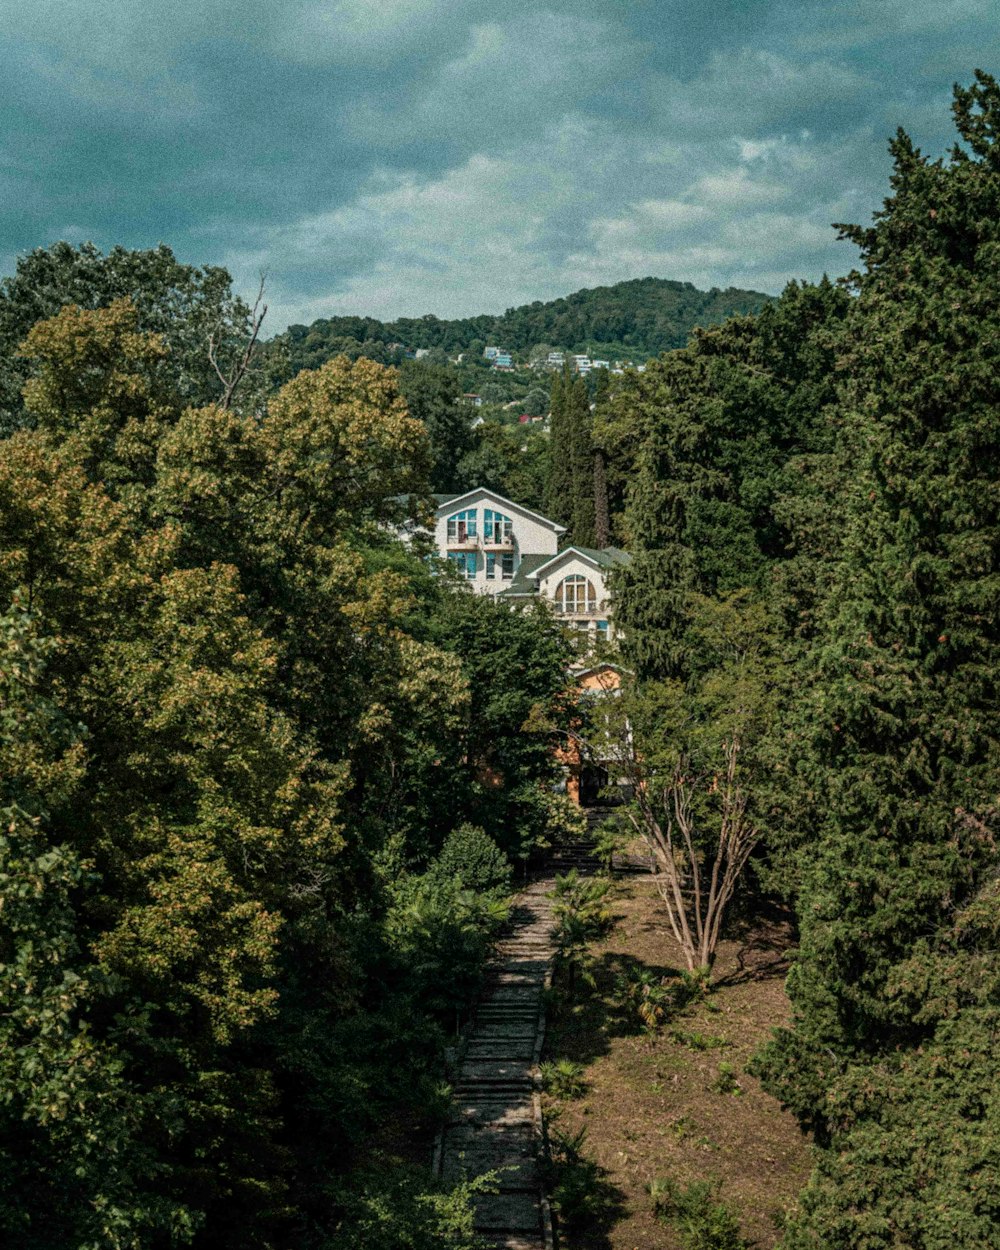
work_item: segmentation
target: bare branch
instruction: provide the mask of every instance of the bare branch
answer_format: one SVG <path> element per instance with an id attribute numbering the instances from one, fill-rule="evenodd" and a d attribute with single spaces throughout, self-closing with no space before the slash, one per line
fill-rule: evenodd
<path id="1" fill-rule="evenodd" d="M 218 361 L 216 340 L 214 335 L 209 335 L 208 346 L 208 358 L 224 389 L 218 405 L 225 410 L 229 409 L 238 386 L 247 372 L 255 354 L 260 330 L 268 310 L 267 304 L 263 302 L 266 280 L 266 272 L 261 271 L 258 292 L 251 312 L 250 325 L 250 335 L 244 350 L 227 375 L 222 370 Z"/>

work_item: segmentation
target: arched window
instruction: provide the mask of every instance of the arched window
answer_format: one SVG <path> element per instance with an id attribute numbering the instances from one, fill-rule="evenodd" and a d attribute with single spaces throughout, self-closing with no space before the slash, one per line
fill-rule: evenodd
<path id="1" fill-rule="evenodd" d="M 488 545 L 509 545 L 512 541 L 512 520 L 498 511 L 484 509 L 484 542 Z"/>
<path id="2" fill-rule="evenodd" d="M 477 509 L 467 509 L 456 513 L 447 519 L 447 539 L 450 544 L 458 544 L 463 545 L 470 541 L 475 541 L 477 534 Z"/>
<path id="3" fill-rule="evenodd" d="M 555 605 L 558 613 L 569 615 L 595 614 L 597 610 L 597 598 L 593 583 L 582 575 L 574 574 L 566 577 L 559 583 L 555 593 Z"/>

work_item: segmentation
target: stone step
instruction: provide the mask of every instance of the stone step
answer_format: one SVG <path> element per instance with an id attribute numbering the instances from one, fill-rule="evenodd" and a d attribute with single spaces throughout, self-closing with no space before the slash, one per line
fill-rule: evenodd
<path id="1" fill-rule="evenodd" d="M 530 1035 L 519 1037 L 477 1039 L 472 1037 L 466 1044 L 465 1057 L 470 1060 L 497 1060 L 501 1061 L 522 1060 L 531 1060 L 534 1051 L 535 1037 Z"/>
<path id="2" fill-rule="evenodd" d="M 541 1203 L 539 1191 L 534 1189 L 479 1196 L 475 1205 L 474 1226 L 477 1232 L 500 1231 L 507 1233 L 541 1232 Z"/>
<path id="3" fill-rule="evenodd" d="M 534 1039 L 537 1032 L 534 1016 L 508 1018 L 502 1014 L 492 1018 L 486 1017 L 477 1020 L 475 1026 L 469 1035 L 469 1043 L 486 1043 L 496 1040 L 517 1040 L 527 1038 Z"/>
<path id="4" fill-rule="evenodd" d="M 514 1095 L 509 1095 L 505 1092 L 498 1095 L 484 1090 L 480 1098 L 466 1097 L 461 1104 L 452 1107 L 449 1117 L 449 1130 L 458 1125 L 500 1131 L 517 1126 L 534 1126 L 534 1112 L 533 1093 L 525 1090 L 520 1090 Z"/>
<path id="5" fill-rule="evenodd" d="M 480 1234 L 485 1250 L 545 1250 L 546 1244 L 544 1237 L 541 1233 L 535 1235 L 527 1234 L 507 1234 L 503 1233 L 495 1234 Z"/>

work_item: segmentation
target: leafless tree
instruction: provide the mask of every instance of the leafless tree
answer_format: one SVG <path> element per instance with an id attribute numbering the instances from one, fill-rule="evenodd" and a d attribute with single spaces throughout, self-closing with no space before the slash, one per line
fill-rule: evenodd
<path id="1" fill-rule="evenodd" d="M 259 333 L 269 307 L 263 301 L 267 274 L 261 272 L 258 293 L 250 314 L 249 337 L 244 349 L 226 372 L 221 368 L 218 357 L 218 343 L 214 334 L 209 334 L 208 345 L 208 358 L 224 389 L 218 405 L 227 411 L 232 404 L 235 392 L 250 366 L 257 349 Z"/>
<path id="2" fill-rule="evenodd" d="M 644 759 L 625 714 L 621 711 L 608 720 L 597 750 L 606 767 L 628 786 L 632 798 L 625 808 L 627 818 L 650 852 L 650 866 L 671 930 L 680 947 L 689 972 L 712 969 L 727 907 L 761 834 L 748 812 L 747 794 L 739 768 L 741 741 L 735 734 L 719 743 L 718 769 L 698 772 L 688 755 L 678 754 L 672 766 L 656 771 Z M 707 796 L 711 803 L 697 802 Z"/>

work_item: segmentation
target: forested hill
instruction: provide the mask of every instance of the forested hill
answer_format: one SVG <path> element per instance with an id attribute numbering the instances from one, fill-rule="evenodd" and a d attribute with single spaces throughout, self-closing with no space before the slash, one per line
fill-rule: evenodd
<path id="1" fill-rule="evenodd" d="M 366 317 L 348 316 L 319 319 L 309 326 L 291 325 L 285 337 L 297 367 L 315 367 L 351 343 L 401 344 L 410 349 L 423 348 L 459 352 L 490 342 L 520 353 L 539 345 L 643 359 L 683 345 L 694 327 L 718 323 L 734 313 L 758 312 L 773 297 L 757 292 L 736 289 L 701 291 L 689 283 L 649 277 L 581 291 L 551 302 L 538 301 L 503 313 L 447 321 L 431 315 L 385 322 Z"/>

